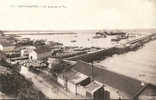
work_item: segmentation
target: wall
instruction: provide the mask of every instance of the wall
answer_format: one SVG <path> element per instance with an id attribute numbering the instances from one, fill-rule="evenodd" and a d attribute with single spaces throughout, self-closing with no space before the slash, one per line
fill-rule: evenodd
<path id="1" fill-rule="evenodd" d="M 67 85 L 68 90 L 76 95 L 77 93 L 77 88 L 76 84 L 74 84 L 69 81 L 68 80 Z"/>
<path id="2" fill-rule="evenodd" d="M 90 62 L 94 60 L 99 60 L 104 58 L 108 56 L 111 56 L 115 53 L 112 53 L 116 50 L 115 49 L 114 47 L 111 48 L 102 50 L 96 51 L 98 52 L 89 53 L 81 55 L 68 58 L 65 59 L 69 60 L 73 60 L 76 61 L 77 60 L 81 60 L 86 62 Z"/>
<path id="3" fill-rule="evenodd" d="M 57 82 L 61 85 L 66 88 L 66 84 L 67 84 L 65 80 L 66 79 L 61 78 L 63 77 L 58 76 L 57 78 Z"/>
<path id="4" fill-rule="evenodd" d="M 82 96 L 86 96 L 86 90 L 83 86 L 79 85 L 77 87 L 77 94 L 81 95 Z"/>

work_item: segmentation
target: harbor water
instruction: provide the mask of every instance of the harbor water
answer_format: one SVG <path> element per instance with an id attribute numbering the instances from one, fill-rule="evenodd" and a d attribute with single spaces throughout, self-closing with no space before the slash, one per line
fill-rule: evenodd
<path id="1" fill-rule="evenodd" d="M 29 38 L 34 40 L 38 39 L 42 39 L 50 41 L 54 41 L 57 42 L 62 43 L 66 46 L 71 46 L 86 47 L 95 47 L 106 48 L 114 46 L 116 44 L 114 44 L 110 41 L 112 37 L 103 38 L 93 39 L 93 36 L 96 34 L 86 33 L 84 34 L 80 33 L 78 34 L 71 34 L 59 35 L 61 34 L 57 35 L 58 34 L 50 35 L 24 35 L 21 37 L 25 38 Z"/>
<path id="2" fill-rule="evenodd" d="M 100 65 L 105 66 L 103 67 L 114 72 L 116 72 L 130 77 L 133 78 L 140 80 L 143 82 L 146 82 L 151 83 L 156 85 L 156 40 L 154 41 L 152 41 L 144 45 L 143 47 L 136 51 L 132 51 L 125 54 L 117 55 L 115 55 L 104 60 L 98 63 Z"/>

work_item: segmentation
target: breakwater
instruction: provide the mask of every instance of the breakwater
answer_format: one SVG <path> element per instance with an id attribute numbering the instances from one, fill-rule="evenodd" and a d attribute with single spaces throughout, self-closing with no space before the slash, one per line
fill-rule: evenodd
<path id="1" fill-rule="evenodd" d="M 144 45 L 144 44 L 156 39 L 156 34 L 151 34 L 149 35 L 148 35 L 141 37 L 138 38 L 127 42 L 123 44 L 117 45 L 113 47 L 105 49 L 100 50 L 93 52 L 92 52 L 85 54 L 79 55 L 72 57 L 66 58 L 67 60 L 71 60 L 75 61 L 80 60 L 87 62 L 90 62 L 98 60 L 102 60 L 115 54 L 122 54 L 130 51 L 134 51 L 138 49 Z"/>

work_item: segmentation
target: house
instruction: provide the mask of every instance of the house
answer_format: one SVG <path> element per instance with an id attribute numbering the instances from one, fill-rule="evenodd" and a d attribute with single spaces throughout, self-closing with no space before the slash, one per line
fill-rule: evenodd
<path id="1" fill-rule="evenodd" d="M 101 83 L 97 81 L 92 81 L 91 83 L 86 86 L 85 85 L 86 92 L 86 96 L 89 97 L 93 98 L 93 100 L 107 100 L 105 99 L 104 98 L 104 85 Z"/>
<path id="2" fill-rule="evenodd" d="M 79 85 L 83 85 L 84 86 L 90 83 L 90 78 L 87 76 L 83 74 L 72 69 L 67 71 L 66 71 L 58 75 L 57 80 L 58 83 L 62 85 L 65 89 L 70 91 L 72 93 L 76 95 L 78 94 L 78 89 Z"/>
<path id="3" fill-rule="evenodd" d="M 29 53 L 29 59 L 33 60 L 42 59 L 49 57 L 51 54 L 51 49 L 46 46 L 42 46 L 40 47 L 39 47 L 33 50 Z"/>
<path id="4" fill-rule="evenodd" d="M 9 42 L 0 42 L 0 50 L 6 52 L 10 52 L 14 50 L 15 49 L 15 45 Z"/>

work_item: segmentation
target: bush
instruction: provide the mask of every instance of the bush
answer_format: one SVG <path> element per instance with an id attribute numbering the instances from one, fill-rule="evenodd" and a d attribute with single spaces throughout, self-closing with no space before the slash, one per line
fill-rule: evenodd
<path id="1" fill-rule="evenodd" d="M 4 92 L 6 94 L 10 95 L 14 95 L 15 96 L 19 93 L 19 89 L 22 88 L 26 88 L 32 85 L 32 83 L 28 81 L 22 76 L 18 73 L 9 71 L 12 73 L 1 74 L 0 77 L 0 82 L 2 83 L 0 83 L 2 87 L 1 86 L 2 92 Z"/>
<path id="2" fill-rule="evenodd" d="M 33 88 L 30 87 L 26 89 L 21 88 L 23 89 L 20 89 L 20 91 L 17 96 L 17 100 L 45 100 L 46 99 L 44 95 L 39 91 L 37 91 Z"/>

